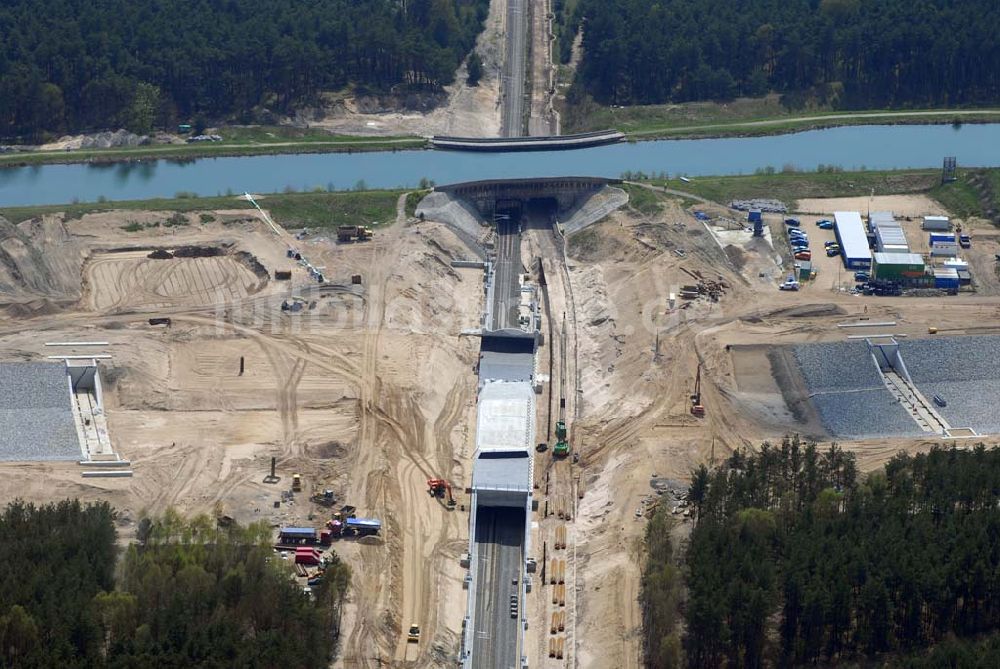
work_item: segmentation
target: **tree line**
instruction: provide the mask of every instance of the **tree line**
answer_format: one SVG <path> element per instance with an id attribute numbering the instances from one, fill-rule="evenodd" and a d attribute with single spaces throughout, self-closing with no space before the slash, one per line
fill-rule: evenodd
<path id="1" fill-rule="evenodd" d="M 1000 4 L 992 0 L 958 0 L 951 2 L 896 0 L 658 0 L 580 0 L 576 9 L 574 27 L 582 25 L 584 54 L 577 76 L 577 97 L 585 92 L 604 104 L 648 104 L 764 95 L 771 90 L 787 94 L 792 104 L 807 95 L 843 108 L 857 108 L 991 104 L 1000 99 Z"/>
<path id="2" fill-rule="evenodd" d="M 353 84 L 384 92 L 398 85 L 435 88 L 453 81 L 456 69 L 473 46 L 488 11 L 488 0 L 328 0 L 319 3 L 290 0 L 7 0 L 0 9 L 0 137 L 37 140 L 45 134 L 122 127 L 142 132 L 198 117 L 249 121 L 259 107 L 280 113 L 319 102 L 321 93 Z"/>
<path id="3" fill-rule="evenodd" d="M 860 479 L 853 456 L 835 447 L 822 452 L 813 445 L 786 438 L 779 446 L 764 444 L 757 453 L 738 452 L 714 472 L 702 467 L 694 472 L 689 496 L 697 520 L 680 565 L 686 590 L 682 606 L 676 589 L 663 587 L 664 560 L 650 551 L 643 582 L 644 611 L 683 612 L 685 630 L 682 639 L 673 625 L 645 624 L 645 651 L 649 667 L 794 666 L 883 658 L 901 666 L 960 666 L 950 662 L 973 657 L 972 666 L 985 666 L 983 658 L 998 658 L 1000 612 L 1000 449 L 980 446 L 970 450 L 936 448 L 919 456 L 897 455 L 880 470 Z"/>
<path id="4" fill-rule="evenodd" d="M 272 530 L 264 524 L 220 529 L 206 516 L 185 520 L 173 512 L 139 523 L 139 543 L 129 546 L 119 564 L 113 510 L 105 503 L 82 505 L 76 500 L 38 507 L 18 501 L 8 506 L 0 519 L 0 667 L 78 667 L 327 667 L 338 636 L 340 607 L 350 579 L 350 569 L 335 557 L 311 599 L 303 594 L 271 549 Z"/>

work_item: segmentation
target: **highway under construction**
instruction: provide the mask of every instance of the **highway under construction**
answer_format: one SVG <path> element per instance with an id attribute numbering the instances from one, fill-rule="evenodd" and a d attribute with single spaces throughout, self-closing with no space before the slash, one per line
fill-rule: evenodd
<path id="1" fill-rule="evenodd" d="M 462 654 L 464 668 L 507 668 L 525 665 L 524 640 L 527 617 L 524 605 L 529 583 L 525 578 L 526 557 L 529 546 L 528 520 L 532 506 L 532 446 L 535 440 L 535 355 L 538 339 L 538 310 L 534 287 L 523 282 L 521 253 L 521 223 L 518 211 L 497 216 L 495 254 L 487 264 L 486 308 L 481 335 L 475 453 L 472 483 L 468 588 L 468 604 Z"/>

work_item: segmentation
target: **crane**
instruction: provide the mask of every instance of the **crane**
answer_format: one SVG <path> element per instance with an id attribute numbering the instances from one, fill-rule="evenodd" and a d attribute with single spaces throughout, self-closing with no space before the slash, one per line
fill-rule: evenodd
<path id="1" fill-rule="evenodd" d="M 694 393 L 690 396 L 691 404 L 690 413 L 697 417 L 704 417 L 706 412 L 704 407 L 701 402 L 701 370 L 702 366 L 699 360 L 696 376 Z"/>

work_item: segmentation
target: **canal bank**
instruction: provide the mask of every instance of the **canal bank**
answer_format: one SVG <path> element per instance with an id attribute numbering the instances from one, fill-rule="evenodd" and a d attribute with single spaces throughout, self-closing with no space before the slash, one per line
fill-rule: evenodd
<path id="1" fill-rule="evenodd" d="M 850 170 L 886 170 L 937 167 L 946 155 L 956 157 L 960 166 L 990 167 L 1000 165 L 1000 123 L 955 126 L 937 125 L 853 126 L 766 137 L 654 141 L 616 144 L 571 151 L 542 151 L 529 154 L 411 151 L 344 154 L 304 154 L 202 159 L 190 161 L 144 161 L 135 163 L 50 165 L 0 169 L 0 206 L 22 206 L 110 200 L 141 200 L 185 195 L 212 196 L 248 191 L 262 193 L 291 191 L 415 187 L 424 179 L 438 183 L 507 178 L 526 178 L 577 175 L 617 178 L 625 172 L 696 176 L 751 174 L 761 169 L 813 171 L 823 164 Z"/>

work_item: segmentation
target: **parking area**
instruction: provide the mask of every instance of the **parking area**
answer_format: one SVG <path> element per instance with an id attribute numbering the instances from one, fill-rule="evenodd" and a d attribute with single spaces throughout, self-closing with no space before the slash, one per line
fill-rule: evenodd
<path id="1" fill-rule="evenodd" d="M 799 229 L 807 235 L 808 239 L 814 278 L 807 281 L 800 281 L 800 291 L 831 291 L 840 288 L 848 290 L 854 287 L 854 272 L 846 270 L 839 254 L 832 257 L 827 257 L 824 245 L 828 242 L 836 242 L 835 232 L 831 229 L 822 229 L 816 225 L 819 220 L 833 220 L 831 215 L 790 215 L 800 221 Z M 764 217 L 770 228 L 776 251 L 781 255 L 784 267 L 788 269 L 785 275 L 793 271 L 795 260 L 789 244 L 789 233 L 784 222 L 786 215 L 768 214 Z"/>

